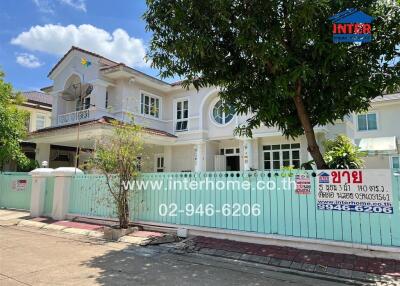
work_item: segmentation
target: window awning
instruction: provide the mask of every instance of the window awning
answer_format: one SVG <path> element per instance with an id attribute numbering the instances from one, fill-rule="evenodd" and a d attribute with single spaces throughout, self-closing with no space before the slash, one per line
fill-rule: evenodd
<path id="1" fill-rule="evenodd" d="M 367 151 L 368 153 L 389 154 L 396 153 L 397 155 L 397 147 L 396 138 L 397 137 L 394 136 L 390 137 L 386 137 L 366 138 L 362 138 L 359 143 L 359 148 L 360 146 L 361 151 Z"/>

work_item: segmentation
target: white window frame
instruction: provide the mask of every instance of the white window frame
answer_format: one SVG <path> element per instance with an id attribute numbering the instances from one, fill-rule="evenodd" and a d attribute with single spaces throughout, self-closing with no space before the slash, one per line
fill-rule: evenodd
<path id="1" fill-rule="evenodd" d="M 154 172 L 159 172 L 159 170 L 161 170 L 160 172 L 165 172 L 165 158 L 164 154 L 155 154 L 154 157 L 155 158 L 154 161 Z M 159 163 L 159 159 L 161 160 L 162 164 L 162 166 L 159 166 L 158 161 Z"/>
<path id="2" fill-rule="evenodd" d="M 219 100 L 223 100 L 221 98 L 217 97 L 212 101 L 210 105 L 209 116 L 210 119 L 213 124 L 219 127 L 223 127 L 233 123 L 235 118 L 236 118 L 236 113 L 234 113 L 232 118 L 230 121 L 226 122 L 225 121 L 225 112 L 223 112 L 224 114 L 224 123 L 218 123 L 215 119 L 213 115 L 213 111 L 215 106 L 218 102 Z"/>
<path id="3" fill-rule="evenodd" d="M 75 103 L 75 111 L 80 111 L 90 109 L 92 107 L 91 98 L 90 96 L 86 96 L 81 98 L 80 99 L 79 97 Z M 86 107 L 86 103 L 87 99 L 89 102 L 87 109 Z"/>
<path id="4" fill-rule="evenodd" d="M 46 115 L 41 113 L 37 113 L 35 119 L 35 130 L 46 128 Z M 43 121 L 43 127 L 39 128 L 38 125 L 38 121 L 39 117 L 42 117 Z"/>
<path id="5" fill-rule="evenodd" d="M 190 125 L 189 127 L 190 122 L 189 117 L 190 119 L 190 109 L 189 105 L 190 105 L 189 97 L 182 97 L 184 98 L 180 98 L 174 99 L 174 121 L 173 119 L 174 128 L 175 132 L 185 132 L 190 130 Z M 181 102 L 183 108 L 185 100 L 186 101 L 188 102 L 188 117 L 179 119 L 177 117 L 178 112 L 177 107 L 178 109 L 178 103 Z M 182 121 L 187 121 L 187 128 L 184 130 L 178 130 L 176 127 L 178 122 L 184 122 Z M 183 109 L 182 110 L 183 112 Z"/>
<path id="6" fill-rule="evenodd" d="M 374 132 L 379 130 L 379 116 L 378 112 L 372 111 L 370 112 L 357 114 L 355 117 L 357 129 L 358 132 Z M 370 114 L 375 114 L 376 118 L 376 129 L 369 130 L 368 127 L 368 120 L 366 116 L 366 123 L 367 129 L 365 130 L 360 130 L 358 118 L 360 118 L 358 117 L 364 115 L 368 116 Z"/>
<path id="7" fill-rule="evenodd" d="M 279 152 L 279 161 L 280 169 L 284 167 L 283 164 L 283 152 L 285 151 L 289 151 L 289 166 L 294 166 L 293 162 L 293 151 L 298 151 L 299 153 L 299 158 L 294 160 L 298 160 L 299 162 L 299 169 L 301 166 L 301 144 L 299 143 L 281 143 L 279 144 L 263 144 L 262 149 L 262 166 L 263 170 L 278 170 L 273 168 L 274 162 L 273 153 L 275 152 Z M 270 155 L 270 169 L 265 169 L 265 153 L 269 153 Z M 290 145 L 290 149 L 282 149 L 282 145 L 288 145 L 286 144 Z M 272 149 L 272 145 L 280 145 L 280 149 Z M 264 146 L 271 146 L 271 150 L 264 150 Z M 300 146 L 297 148 L 292 148 L 291 145 L 293 144 L 297 144 Z"/>
<path id="8" fill-rule="evenodd" d="M 398 155 L 394 155 L 390 157 L 390 167 L 389 165 L 390 169 L 393 169 L 394 168 L 393 164 L 393 160 L 394 158 L 398 158 L 399 162 L 400 165 L 400 154 Z"/>
<path id="9" fill-rule="evenodd" d="M 145 117 L 154 119 L 158 119 L 158 120 L 162 118 L 162 97 L 148 92 L 143 90 L 140 90 L 139 109 L 141 115 Z M 143 111 L 142 108 L 142 94 L 144 99 L 146 96 L 149 97 L 149 105 L 151 101 L 151 98 L 157 99 L 159 103 L 158 116 L 152 115 L 150 113 L 150 108 L 149 110 L 149 114 L 144 113 L 145 109 L 143 105 Z"/>
<path id="10" fill-rule="evenodd" d="M 227 147 L 219 148 L 219 155 L 230 156 L 240 156 L 240 147 L 238 146 L 234 146 L 230 147 Z M 233 149 L 233 153 L 227 154 L 226 150 L 230 150 Z M 221 150 L 224 150 L 223 154 L 221 154 Z"/>

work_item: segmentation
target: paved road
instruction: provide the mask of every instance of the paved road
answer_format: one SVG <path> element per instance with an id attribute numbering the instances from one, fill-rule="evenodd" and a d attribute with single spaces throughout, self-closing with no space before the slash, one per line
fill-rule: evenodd
<path id="1" fill-rule="evenodd" d="M 226 263 L 203 257 L 196 257 L 173 254 L 163 251 L 159 248 L 152 249 L 126 245 L 121 243 L 106 242 L 75 235 L 15 226 L 8 226 L 2 225 L 0 229 L 0 285 L 132 285 L 257 285 L 322 285 L 326 286 L 342 284 L 295 275 L 281 273 L 251 266 L 241 265 L 237 263 Z"/>

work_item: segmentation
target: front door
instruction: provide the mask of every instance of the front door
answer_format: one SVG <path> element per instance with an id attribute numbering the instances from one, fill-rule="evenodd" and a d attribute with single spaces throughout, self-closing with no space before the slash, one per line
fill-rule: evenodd
<path id="1" fill-rule="evenodd" d="M 237 156 L 226 156 L 226 171 L 240 171 L 240 157 L 239 155 Z"/>

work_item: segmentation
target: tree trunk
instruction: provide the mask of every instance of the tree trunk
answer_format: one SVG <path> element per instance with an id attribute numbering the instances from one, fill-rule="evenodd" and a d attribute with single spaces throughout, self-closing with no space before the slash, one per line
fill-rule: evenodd
<path id="1" fill-rule="evenodd" d="M 128 205 L 126 201 L 126 198 L 123 198 L 118 204 L 118 210 L 119 224 L 120 228 L 125 229 L 127 229 L 129 226 L 129 212 Z"/>
<path id="2" fill-rule="evenodd" d="M 308 145 L 307 149 L 313 158 L 318 169 L 326 169 L 328 168 L 319 149 L 319 147 L 316 141 L 315 134 L 309 118 L 309 116 L 305 108 L 303 100 L 301 96 L 301 81 L 297 79 L 296 83 L 294 101 L 299 119 L 304 130 Z"/>

